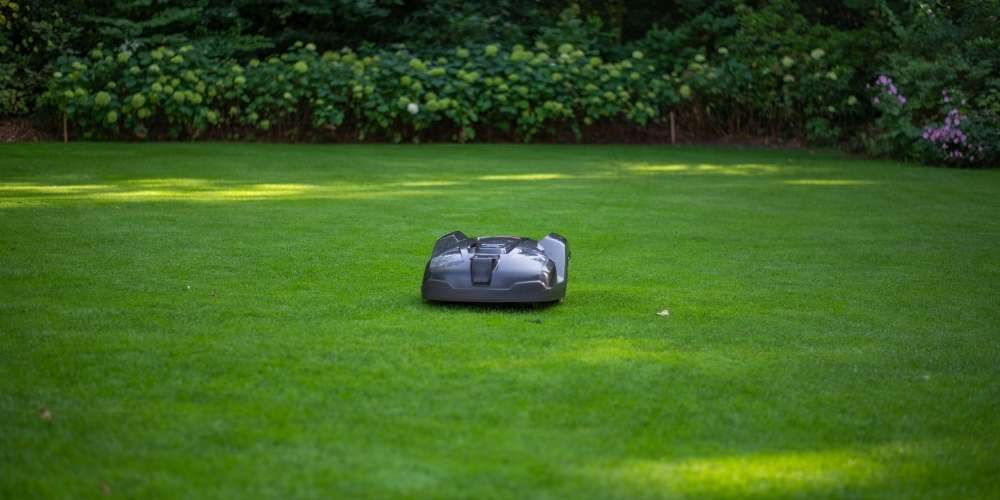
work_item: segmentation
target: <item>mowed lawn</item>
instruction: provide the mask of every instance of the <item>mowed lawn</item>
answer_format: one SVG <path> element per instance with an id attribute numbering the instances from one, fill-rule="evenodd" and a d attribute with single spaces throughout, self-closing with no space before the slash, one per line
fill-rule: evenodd
<path id="1" fill-rule="evenodd" d="M 997 498 L 1000 485 L 1000 171 L 938 169 L 820 152 L 635 146 L 313 146 L 220 144 L 28 144 L 0 146 L 0 498 L 121 496 L 126 497 L 564 498 L 875 497 Z M 427 305 L 420 298 L 421 275 L 436 237 L 458 228 L 469 234 L 566 235 L 573 250 L 566 302 L 546 309 Z"/>

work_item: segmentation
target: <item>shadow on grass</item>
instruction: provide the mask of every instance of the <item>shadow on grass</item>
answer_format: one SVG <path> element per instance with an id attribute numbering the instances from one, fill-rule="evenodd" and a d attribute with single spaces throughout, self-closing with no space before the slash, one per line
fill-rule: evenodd
<path id="1" fill-rule="evenodd" d="M 471 312 L 487 314 L 490 313 L 518 313 L 520 314 L 544 311 L 562 304 L 558 301 L 554 302 L 530 303 L 473 303 L 432 301 L 420 299 L 416 299 L 424 309 L 449 312 Z"/>
<path id="2" fill-rule="evenodd" d="M 964 453 L 960 430 L 934 432 L 935 416 L 909 416 L 906 430 L 892 426 L 898 417 L 869 405 L 903 389 L 898 381 L 860 391 L 847 378 L 799 365 L 769 380 L 766 366 L 750 355 L 736 363 L 719 363 L 719 353 L 667 349 L 621 338 L 587 340 L 520 334 L 514 328 L 506 343 L 455 349 L 439 342 L 416 348 L 423 357 L 393 366 L 406 366 L 397 377 L 408 380 L 417 375 L 434 377 L 434 390 L 415 389 L 412 384 L 400 384 L 358 412 L 416 438 L 394 451 L 399 469 L 378 477 L 370 487 L 394 494 L 437 497 L 442 484 L 467 478 L 473 464 L 495 464 L 491 472 L 515 475 L 512 487 L 556 497 L 665 498 L 882 497 L 932 491 L 942 494 L 951 486 L 933 481 L 954 474 L 956 466 L 940 459 Z M 416 486 L 395 483 L 413 470 L 422 470 L 434 481 Z M 843 394 L 833 407 L 822 392 Z M 396 414 L 382 409 L 381 401 L 394 401 Z M 989 465 L 982 465 L 971 474 L 983 477 Z M 886 428 L 886 432 L 872 434 L 872 426 Z M 972 456 L 983 456 L 989 448 L 983 447 Z"/>
<path id="3" fill-rule="evenodd" d="M 469 403 L 469 414 L 499 427 L 491 446 L 508 461 L 547 471 L 556 479 L 598 497 L 646 498 L 815 497 L 865 497 L 947 490 L 948 485 L 932 484 L 934 478 L 955 474 L 956 469 L 941 462 L 941 457 L 963 453 L 962 430 L 934 432 L 935 416 L 909 416 L 909 431 L 872 435 L 872 426 L 893 430 L 897 415 L 870 406 L 891 395 L 903 393 L 908 383 L 885 380 L 884 385 L 859 389 L 857 382 L 834 371 L 757 360 L 751 351 L 737 361 L 713 352 L 678 350 L 634 340 L 605 338 L 583 341 L 562 339 L 547 347 L 532 345 L 487 356 L 464 371 L 470 373 L 487 372 L 475 379 L 479 386 L 448 397 L 449 401 L 479 401 L 480 407 Z M 988 456 L 989 447 L 980 447 L 972 456 Z M 981 466 L 972 477 L 985 477 L 988 466 Z M 788 373 L 769 374 L 769 367 L 781 367 Z M 841 395 L 834 405 L 823 393 Z M 517 410 L 507 417 L 500 408 Z M 495 396 L 502 404 L 485 404 Z"/>

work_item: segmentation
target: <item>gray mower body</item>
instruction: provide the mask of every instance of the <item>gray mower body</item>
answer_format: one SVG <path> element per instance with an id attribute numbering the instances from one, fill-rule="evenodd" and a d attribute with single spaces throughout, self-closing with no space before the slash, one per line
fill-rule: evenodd
<path id="1" fill-rule="evenodd" d="M 562 301 L 566 291 L 570 254 L 567 239 L 553 232 L 539 240 L 514 236 L 469 237 L 458 230 L 438 238 L 424 273 L 422 293 L 424 300 L 448 302 L 495 303 L 528 303 Z"/>

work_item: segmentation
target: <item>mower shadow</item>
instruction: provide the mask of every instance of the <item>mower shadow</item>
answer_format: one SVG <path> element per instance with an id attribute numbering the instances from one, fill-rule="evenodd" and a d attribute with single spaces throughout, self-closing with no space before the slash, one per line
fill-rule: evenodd
<path id="1" fill-rule="evenodd" d="M 446 311 L 464 311 L 484 313 L 522 313 L 546 310 L 551 308 L 561 303 L 561 301 L 557 301 L 536 303 L 477 303 L 445 302 L 433 301 L 421 299 L 417 299 L 425 308 Z"/>

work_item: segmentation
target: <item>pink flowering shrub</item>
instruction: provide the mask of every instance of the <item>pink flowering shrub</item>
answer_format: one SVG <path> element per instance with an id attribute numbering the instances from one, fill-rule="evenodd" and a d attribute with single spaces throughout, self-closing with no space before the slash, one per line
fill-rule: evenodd
<path id="1" fill-rule="evenodd" d="M 925 141 L 930 145 L 929 151 L 940 160 L 949 163 L 975 163 L 977 153 L 982 157 L 983 147 L 970 142 L 967 134 L 961 129 L 965 116 L 956 108 L 951 108 L 945 117 L 943 125 L 934 124 L 925 127 L 921 137 Z"/>
<path id="2" fill-rule="evenodd" d="M 882 73 L 868 88 L 872 94 L 871 101 L 874 108 L 879 111 L 879 115 L 874 124 L 875 132 L 872 136 L 868 136 L 865 145 L 869 152 L 881 156 L 912 157 L 913 145 L 920 133 L 919 129 L 912 124 L 911 107 L 907 105 L 908 99 L 896 86 L 892 78 Z"/>
<path id="3" fill-rule="evenodd" d="M 996 163 L 998 137 L 994 126 L 978 127 L 970 117 L 960 109 L 968 103 L 963 99 L 957 104 L 948 91 L 944 90 L 941 94 L 941 101 L 943 108 L 947 109 L 943 123 L 935 123 L 925 126 L 921 135 L 921 149 L 927 161 L 957 166 L 988 166 Z"/>
<path id="4" fill-rule="evenodd" d="M 955 166 L 996 166 L 1000 140 L 995 122 L 983 118 L 987 113 L 972 113 L 966 109 L 967 100 L 954 98 L 947 90 L 941 91 L 941 104 L 938 111 L 917 113 L 907 105 L 908 100 L 890 76 L 881 74 L 869 88 L 872 92 L 871 103 L 881 113 L 876 121 L 877 133 L 867 146 L 871 153 L 921 160 L 928 163 Z M 915 127 L 914 123 L 926 123 L 922 128 Z"/>

